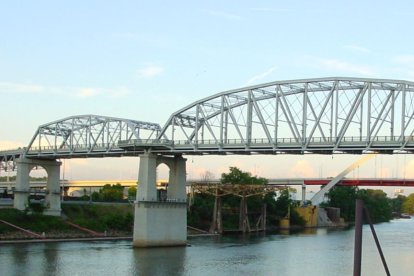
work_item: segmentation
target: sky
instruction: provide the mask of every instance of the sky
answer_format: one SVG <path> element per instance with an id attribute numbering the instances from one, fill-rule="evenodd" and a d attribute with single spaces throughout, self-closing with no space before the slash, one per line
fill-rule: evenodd
<path id="1" fill-rule="evenodd" d="M 0 150 L 27 145 L 39 125 L 74 115 L 92 114 L 148 121 L 164 125 L 171 113 L 195 101 L 219 92 L 244 86 L 280 80 L 341 76 L 414 80 L 414 54 L 412 28 L 414 5 L 411 1 L 163 1 L 0 1 L 0 97 L 3 116 L 0 125 Z M 284 156 L 188 157 L 187 168 L 189 178 L 198 178 L 208 170 L 218 177 L 231 166 L 237 166 L 254 174 L 270 178 L 333 176 L 356 160 L 359 156 Z M 139 158 L 105 159 L 75 159 L 65 161 L 65 177 L 73 179 L 129 179 L 137 177 Z M 414 177 L 414 159 L 412 155 L 399 156 L 378 156 L 352 174 L 362 177 Z M 160 167 L 160 176 L 165 174 L 164 169 Z"/>

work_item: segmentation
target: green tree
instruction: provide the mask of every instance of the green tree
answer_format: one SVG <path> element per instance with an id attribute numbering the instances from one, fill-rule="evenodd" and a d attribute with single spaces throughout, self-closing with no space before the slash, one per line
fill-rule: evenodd
<path id="1" fill-rule="evenodd" d="M 351 221 L 354 220 L 355 214 L 355 202 L 357 197 L 357 193 L 358 189 L 356 187 L 342 186 L 335 186 L 327 193 L 328 201 L 324 206 L 328 206 L 333 207 L 340 208 L 341 212 L 341 216 L 347 221 Z"/>
<path id="2" fill-rule="evenodd" d="M 267 184 L 267 179 L 255 176 L 251 176 L 251 173 L 241 171 L 239 168 L 235 167 L 231 167 L 229 168 L 230 172 L 228 173 L 222 173 L 221 178 L 221 183 L 226 184 L 244 184 L 249 185 L 253 184 L 258 185 L 263 185 Z"/>
<path id="3" fill-rule="evenodd" d="M 214 197 L 210 195 L 206 194 L 194 194 L 194 199 L 193 204 L 187 213 L 187 217 L 188 225 L 201 229 L 208 230 L 210 226 L 214 207 Z"/>
<path id="4" fill-rule="evenodd" d="M 410 194 L 404 201 L 402 205 L 402 211 L 405 213 L 414 214 L 414 194 Z"/>
<path id="5" fill-rule="evenodd" d="M 136 186 L 132 186 L 128 188 L 128 197 L 131 198 L 135 199 L 136 198 L 137 188 Z"/>
<path id="6" fill-rule="evenodd" d="M 122 187 L 118 182 L 116 185 L 112 185 L 108 184 L 104 185 L 102 189 L 99 190 L 100 198 L 104 201 L 119 201 L 123 199 L 123 195 L 124 187 Z"/>
<path id="7" fill-rule="evenodd" d="M 292 199 L 290 198 L 290 194 L 288 189 L 285 189 L 281 191 L 275 202 L 274 207 L 273 213 L 278 219 L 287 217 L 288 213 L 289 213 L 289 209 L 292 204 Z"/>
<path id="8" fill-rule="evenodd" d="M 365 207 L 369 210 L 370 216 L 374 223 L 381 222 L 389 221 L 392 217 L 392 207 L 390 201 L 387 197 L 387 195 L 384 191 L 377 189 L 376 190 L 370 189 L 364 189 L 357 192 L 357 197 L 363 200 Z"/>
<path id="9" fill-rule="evenodd" d="M 407 197 L 403 195 L 399 195 L 395 198 L 391 199 L 392 211 L 395 212 L 400 213 L 402 212 L 403 204 Z"/>

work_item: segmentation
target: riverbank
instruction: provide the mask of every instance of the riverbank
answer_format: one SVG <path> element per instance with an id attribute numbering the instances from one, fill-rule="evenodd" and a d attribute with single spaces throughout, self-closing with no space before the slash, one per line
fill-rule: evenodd
<path id="1" fill-rule="evenodd" d="M 6 208 L 0 209 L 0 244 L 15 243 L 34 243 L 57 242 L 88 241 L 127 240 L 132 240 L 133 218 L 133 206 L 116 204 L 112 205 L 66 205 L 62 204 L 62 217 L 46 216 L 36 212 L 24 212 L 11 208 Z M 217 234 L 212 234 L 196 228 L 188 227 L 187 237 L 208 236 L 214 236 Z"/>
<path id="2" fill-rule="evenodd" d="M 121 206 L 73 205 L 62 205 L 62 217 L 46 216 L 32 210 L 28 210 L 24 212 L 9 208 L 0 209 L 0 240 L 21 240 L 44 239 L 70 239 L 77 238 L 83 239 L 113 237 L 121 237 L 132 236 L 133 220 L 133 207 L 128 205 Z"/>

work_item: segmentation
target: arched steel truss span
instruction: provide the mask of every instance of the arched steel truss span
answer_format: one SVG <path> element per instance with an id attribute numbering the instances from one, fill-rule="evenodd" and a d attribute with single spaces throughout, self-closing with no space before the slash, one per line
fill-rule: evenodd
<path id="1" fill-rule="evenodd" d="M 383 153 L 412 152 L 414 148 L 414 83 L 409 81 L 354 78 L 336 78 L 327 78 L 280 81 L 222 92 L 195 102 L 172 114 L 159 135 L 152 150 L 164 153 L 170 152 L 192 154 L 208 153 L 217 154 L 234 153 L 238 154 L 249 153 L 267 153 L 271 154 L 284 153 L 319 153 L 323 154 L 340 153 L 356 153 L 379 152 Z M 133 146 L 144 148 L 153 146 L 147 142 L 136 141 Z M 123 146 L 127 147 L 129 142 L 123 141 Z M 169 137 L 162 141 L 161 137 Z"/>
<path id="2" fill-rule="evenodd" d="M 73 116 L 42 125 L 37 130 L 25 151 L 25 157 L 49 158 L 94 157 L 112 156 L 135 155 L 135 152 L 127 151 L 118 147 L 119 140 L 144 139 L 156 139 L 161 132 L 161 128 L 159 124 L 126 119 L 93 115 L 82 115 L 80 116 Z"/>

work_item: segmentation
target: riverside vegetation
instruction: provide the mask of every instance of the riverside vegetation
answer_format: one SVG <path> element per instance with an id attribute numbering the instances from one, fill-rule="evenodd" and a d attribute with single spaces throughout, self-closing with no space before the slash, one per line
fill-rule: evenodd
<path id="1" fill-rule="evenodd" d="M 85 236 L 85 234 L 64 222 L 67 221 L 89 229 L 109 235 L 118 236 L 132 235 L 134 210 L 132 204 L 112 205 L 82 204 L 78 205 L 70 204 L 62 204 L 63 217 L 56 217 L 41 215 L 44 208 L 41 204 L 30 204 L 24 212 L 9 208 L 0 209 L 0 220 L 4 220 L 23 228 L 39 233 L 45 233 L 47 237 L 57 236 L 62 237 Z M 337 186 L 328 193 L 328 201 L 323 205 L 340 208 L 342 217 L 348 222 L 353 222 L 355 215 L 355 199 L 362 198 L 369 211 L 374 222 L 384 222 L 392 219 L 392 213 L 405 213 L 414 214 L 414 194 L 407 196 L 401 196 L 391 199 L 381 190 L 361 189 L 354 187 L 347 187 Z M 291 189 L 284 189 L 277 193 L 269 193 L 264 196 L 251 196 L 247 200 L 250 221 L 256 221 L 265 202 L 267 209 L 267 224 L 269 229 L 277 225 L 279 220 L 289 215 L 291 224 L 300 227 L 304 225 L 303 219 L 292 208 L 299 204 L 290 197 Z M 193 203 L 188 210 L 187 217 L 188 225 L 207 231 L 211 224 L 214 206 L 214 197 L 207 194 L 196 194 L 193 199 Z M 236 229 L 238 225 L 238 211 L 240 200 L 237 196 L 227 195 L 222 198 L 223 214 L 223 224 L 225 229 Z M 255 185 L 267 184 L 267 180 L 242 171 L 235 167 L 231 167 L 229 173 L 223 173 L 221 179 L 222 183 L 240 184 L 247 183 Z M 119 185 L 111 185 L 107 184 L 99 191 L 92 195 L 92 199 L 110 202 L 123 200 L 123 188 Z M 0 239 L 27 238 L 16 234 L 17 230 L 0 222 Z M 136 187 L 128 189 L 128 197 L 135 197 Z M 89 200 L 89 196 L 84 195 L 83 200 Z"/>

